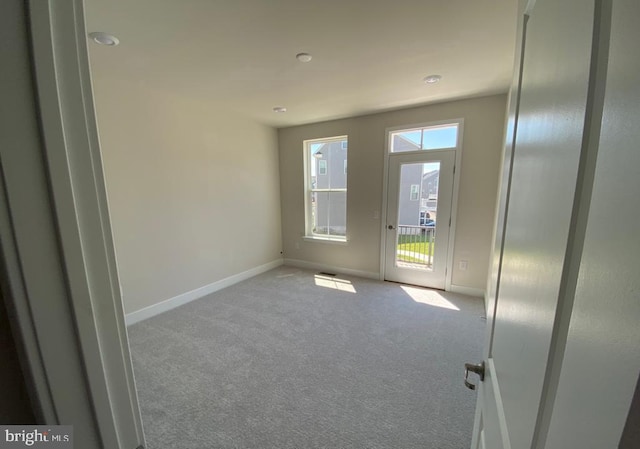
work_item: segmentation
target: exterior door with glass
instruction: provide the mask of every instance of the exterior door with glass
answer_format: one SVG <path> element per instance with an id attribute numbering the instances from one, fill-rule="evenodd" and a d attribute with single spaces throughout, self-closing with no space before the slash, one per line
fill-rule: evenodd
<path id="1" fill-rule="evenodd" d="M 434 150 L 415 153 L 397 153 L 389 155 L 389 166 L 386 219 L 385 264 L 385 280 L 441 289 L 445 289 L 445 284 L 454 176 L 455 150 Z"/>

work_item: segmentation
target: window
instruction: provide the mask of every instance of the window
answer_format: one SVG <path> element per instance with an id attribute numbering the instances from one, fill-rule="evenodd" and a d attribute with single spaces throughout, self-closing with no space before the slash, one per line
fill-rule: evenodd
<path id="1" fill-rule="evenodd" d="M 453 124 L 449 124 L 423 127 L 424 128 L 407 129 L 391 133 L 391 153 L 454 148 L 458 145 L 458 123 Z"/>
<path id="2" fill-rule="evenodd" d="M 412 184 L 410 190 L 410 200 L 413 201 L 417 201 L 419 198 L 420 188 L 419 184 Z"/>
<path id="3" fill-rule="evenodd" d="M 318 175 L 326 175 L 327 173 L 327 160 L 322 159 L 324 160 L 318 160 Z"/>
<path id="4" fill-rule="evenodd" d="M 328 138 L 304 141 L 305 161 L 305 182 L 306 236 L 313 238 L 342 241 L 346 241 L 347 158 L 347 136 Z"/>

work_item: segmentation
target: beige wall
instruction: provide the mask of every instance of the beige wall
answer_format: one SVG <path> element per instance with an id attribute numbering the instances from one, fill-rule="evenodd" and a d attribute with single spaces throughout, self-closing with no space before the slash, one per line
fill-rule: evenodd
<path id="1" fill-rule="evenodd" d="M 286 258 L 374 274 L 379 274 L 381 219 L 374 217 L 375 212 L 384 217 L 381 207 L 383 191 L 383 172 L 386 128 L 397 126 L 460 118 L 464 118 L 463 154 L 457 216 L 452 284 L 482 290 L 486 283 L 496 200 L 507 98 L 506 94 L 433 105 L 347 119 L 280 129 L 278 133 L 280 153 L 280 171 L 283 244 Z M 347 211 L 348 245 L 343 245 L 303 240 L 304 226 L 303 140 L 348 134 L 349 140 L 349 169 Z M 468 260 L 468 269 L 460 272 L 458 265 L 459 260 Z"/>
<path id="2" fill-rule="evenodd" d="M 216 110 L 216 105 L 208 105 L 164 92 L 154 91 L 139 83 L 94 76 L 95 100 L 115 244 L 126 314 L 281 258 L 281 235 L 277 135 L 274 129 Z"/>

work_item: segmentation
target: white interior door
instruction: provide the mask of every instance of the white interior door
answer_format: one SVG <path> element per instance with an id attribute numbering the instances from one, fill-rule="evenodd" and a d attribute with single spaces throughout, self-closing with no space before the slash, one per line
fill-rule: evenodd
<path id="1" fill-rule="evenodd" d="M 494 301 L 488 302 L 496 307 L 488 312 L 488 343 L 485 356 L 485 381 L 480 384 L 473 446 L 499 449 L 532 447 L 547 370 L 570 233 L 578 173 L 581 158 L 588 93 L 595 3 L 576 0 L 558 2 L 551 0 L 538 0 L 527 21 L 518 121 L 510 176 L 512 180 L 507 202 L 508 213 L 502 214 L 506 224 L 503 231 L 499 261 L 493 268 L 498 274 Z"/>
<path id="2" fill-rule="evenodd" d="M 387 199 L 385 257 L 385 280 L 441 289 L 445 289 L 445 281 L 448 250 L 454 174 L 455 150 L 442 150 L 407 154 L 399 153 L 390 155 Z"/>
<path id="3" fill-rule="evenodd" d="M 544 449 L 585 448 L 611 448 L 628 449 L 640 447 L 639 419 L 628 414 L 640 370 L 640 279 L 638 275 L 640 238 L 639 234 L 640 208 L 639 144 L 640 136 L 637 120 L 640 115 L 640 59 L 636 56 L 640 35 L 637 20 L 640 15 L 640 3 L 636 0 L 616 0 L 611 3 L 611 31 L 608 46 L 608 62 L 599 142 L 593 139 L 598 146 L 596 162 L 585 171 L 585 180 L 593 180 L 591 194 L 577 222 L 583 224 L 576 231 L 585 237 L 578 266 L 575 271 L 573 307 L 567 324 L 563 329 L 566 341 L 561 366 L 557 366 L 558 375 L 548 389 L 553 397 L 553 408 L 545 414 Z M 627 434 L 621 439 L 626 422 Z M 603 18 L 610 12 L 603 10 Z"/>

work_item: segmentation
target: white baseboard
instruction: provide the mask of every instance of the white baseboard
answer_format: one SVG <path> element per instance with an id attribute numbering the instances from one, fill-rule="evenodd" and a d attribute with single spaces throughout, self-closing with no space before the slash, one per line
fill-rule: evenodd
<path id="1" fill-rule="evenodd" d="M 451 284 L 449 291 L 470 296 L 484 298 L 485 292 L 483 289 L 475 288 L 468 287 Z"/>
<path id="2" fill-rule="evenodd" d="M 190 302 L 222 289 L 270 270 L 283 264 L 283 259 L 277 259 L 271 262 L 231 276 L 163 301 L 131 313 L 125 315 L 125 322 L 127 326 L 131 325 Z"/>
<path id="3" fill-rule="evenodd" d="M 289 259 L 284 259 L 284 264 L 287 265 L 305 269 L 326 271 L 366 278 L 379 280 L 380 276 L 378 272 L 370 272 L 352 269 L 330 265 L 322 264 L 295 259 Z"/>

